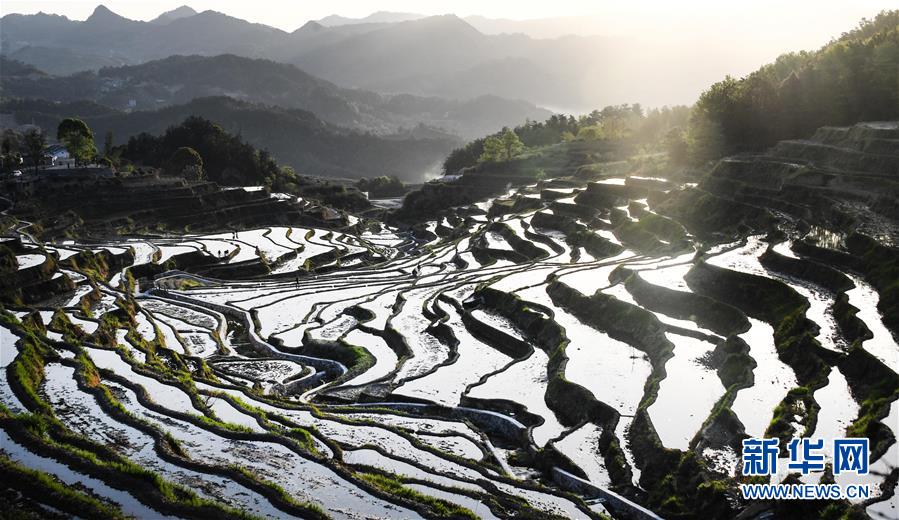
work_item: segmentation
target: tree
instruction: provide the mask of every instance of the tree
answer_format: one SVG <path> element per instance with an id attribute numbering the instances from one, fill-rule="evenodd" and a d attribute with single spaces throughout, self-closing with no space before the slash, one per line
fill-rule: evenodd
<path id="1" fill-rule="evenodd" d="M 483 149 L 486 138 L 479 138 L 470 142 L 459 148 L 453 150 L 445 159 L 443 165 L 443 170 L 444 174 L 455 174 L 459 172 L 464 168 L 473 166 L 480 161 L 480 158 L 483 153 Z"/>
<path id="2" fill-rule="evenodd" d="M 20 142 L 18 134 L 12 129 L 5 129 L 3 133 L 2 142 L 2 154 L 5 155 L 14 154 L 19 152 Z"/>
<path id="3" fill-rule="evenodd" d="M 597 140 L 601 139 L 603 134 L 600 125 L 588 125 L 580 128 L 577 134 L 577 138 L 581 140 Z"/>
<path id="4" fill-rule="evenodd" d="M 694 108 L 690 131 L 691 148 L 701 153 L 693 161 L 709 159 L 711 151 L 721 155 L 738 152 L 763 150 L 780 140 L 806 137 L 818 127 L 829 125 L 843 126 L 866 120 L 893 120 L 899 116 L 899 91 L 896 87 L 899 74 L 899 10 L 881 12 L 874 20 L 862 20 L 857 29 L 850 31 L 816 51 L 785 54 L 768 64 L 740 79 L 728 77 L 712 86 L 701 95 Z M 707 144 L 699 141 L 705 138 L 711 138 Z"/>
<path id="5" fill-rule="evenodd" d="M 509 161 L 518 155 L 523 151 L 524 146 L 515 131 L 505 127 L 500 134 L 488 137 L 484 142 L 482 155 L 479 158 L 479 162 L 492 161 L 492 162 Z"/>
<path id="6" fill-rule="evenodd" d="M 719 158 L 725 154 L 725 145 L 726 139 L 720 124 L 716 121 L 712 121 L 694 114 L 690 122 L 688 149 L 690 160 L 693 164 L 701 165 L 705 163 Z"/>
<path id="7" fill-rule="evenodd" d="M 76 164 L 82 165 L 91 161 L 97 154 L 93 133 L 86 123 L 80 119 L 76 118 L 67 118 L 60 122 L 57 132 L 57 140 L 63 143 Z"/>
<path id="8" fill-rule="evenodd" d="M 500 139 L 502 144 L 504 154 L 504 158 L 507 162 L 511 160 L 518 155 L 523 151 L 524 146 L 516 133 L 509 129 L 505 129 Z"/>
<path id="9" fill-rule="evenodd" d="M 491 136 L 486 138 L 483 144 L 482 152 L 478 160 L 480 162 L 494 162 L 502 160 L 503 144 L 500 138 L 496 136 Z"/>
<path id="10" fill-rule="evenodd" d="M 110 130 L 105 133 L 104 139 L 104 157 L 111 158 L 113 154 L 113 132 Z"/>
<path id="11" fill-rule="evenodd" d="M 276 177 L 280 175 L 278 165 L 268 152 L 257 150 L 237 136 L 227 133 L 220 125 L 199 117 L 191 116 L 179 125 L 169 127 L 162 136 L 142 134 L 130 138 L 125 146 L 120 148 L 122 157 L 135 163 L 167 169 L 170 159 L 180 147 L 190 147 L 202 157 L 204 177 L 225 185 L 256 185 L 263 184 L 266 177 Z"/>
<path id="12" fill-rule="evenodd" d="M 166 170 L 169 175 L 182 177 L 197 180 L 201 180 L 205 178 L 203 166 L 203 160 L 197 151 L 190 147 L 180 147 L 174 153 L 169 160 Z"/>
<path id="13" fill-rule="evenodd" d="M 20 137 L 13 129 L 7 129 L 3 131 L 2 146 L 0 146 L 0 168 L 3 171 L 9 171 L 18 167 L 21 162 L 21 157 L 20 150 L 22 145 L 20 141 Z"/>
<path id="14" fill-rule="evenodd" d="M 43 163 L 44 149 L 46 146 L 46 139 L 43 133 L 37 129 L 31 129 L 24 136 L 25 147 L 29 154 L 32 158 L 35 172 L 37 172 L 39 166 Z"/>
<path id="15" fill-rule="evenodd" d="M 672 165 L 679 166 L 686 164 L 688 156 L 688 144 L 685 137 L 684 131 L 678 127 L 674 127 L 668 131 L 664 139 L 664 144 L 668 155 L 669 161 Z"/>
<path id="16" fill-rule="evenodd" d="M 380 176 L 371 179 L 363 178 L 356 182 L 356 186 L 360 191 L 367 192 L 370 198 L 377 198 L 398 197 L 404 195 L 407 191 L 405 185 L 395 176 Z"/>
<path id="17" fill-rule="evenodd" d="M 57 130 L 57 140 L 61 141 L 65 140 L 67 136 L 73 133 L 78 133 L 93 136 L 92 132 L 88 126 L 83 120 L 76 118 L 64 118 L 59 124 Z"/>

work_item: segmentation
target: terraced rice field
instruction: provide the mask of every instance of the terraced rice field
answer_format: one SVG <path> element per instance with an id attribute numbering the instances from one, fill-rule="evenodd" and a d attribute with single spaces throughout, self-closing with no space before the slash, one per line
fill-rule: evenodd
<path id="1" fill-rule="evenodd" d="M 694 453 L 705 475 L 733 486 L 740 477 L 739 444 L 743 437 L 769 434 L 779 408 L 790 407 L 790 434 L 827 437 L 845 435 L 865 404 L 855 390 L 870 369 L 897 376 L 899 347 L 877 311 L 877 293 L 858 273 L 836 268 L 853 286 L 844 293 L 871 335 L 854 348 L 835 315 L 836 292 L 807 278 L 773 268 L 765 255 L 809 263 L 797 235 L 772 240 L 760 235 L 710 248 L 673 220 L 647 209 L 645 182 L 656 182 L 658 193 L 685 188 L 660 180 L 616 178 L 589 184 L 546 182 L 510 191 L 504 199 L 530 199 L 525 212 L 495 212 L 493 199 L 457 209 L 424 229 L 457 231 L 419 236 L 385 227 L 377 231 L 276 227 L 207 235 L 96 244 L 29 244 L 19 256 L 20 269 L 36 268 L 51 254 L 71 279 L 85 270 L 86 251 L 129 256 L 98 285 L 84 276 L 73 280 L 75 288 L 34 314 L 28 308 L 6 307 L 0 335 L 1 452 L 11 460 L 81 486 L 125 514 L 148 517 L 192 515 L 154 500 L 150 492 L 128 495 L 110 474 L 71 464 L 71 459 L 33 441 L 14 418 L 30 409 L 58 419 L 59 426 L 209 500 L 260 517 L 410 518 L 438 516 L 434 500 L 488 519 L 528 514 L 572 518 L 628 515 L 620 505 L 604 507 L 581 489 L 558 484 L 552 468 L 559 467 L 603 489 L 614 489 L 640 503 L 651 489 L 654 451 Z M 803 364 L 777 350 L 779 316 L 740 302 L 745 295 L 719 288 L 732 275 L 741 276 L 742 288 L 771 283 L 799 303 L 811 331 L 822 378 L 816 386 Z M 870 463 L 880 470 L 866 477 L 877 495 L 864 504 L 872 515 L 896 510 L 895 488 L 880 487 L 899 464 L 894 441 Z M 45 346 L 32 396 L 17 378 L 16 363 L 33 363 L 34 341 Z M 895 400 L 878 428 L 898 436 Z M 206 261 L 185 263 L 193 254 Z"/>

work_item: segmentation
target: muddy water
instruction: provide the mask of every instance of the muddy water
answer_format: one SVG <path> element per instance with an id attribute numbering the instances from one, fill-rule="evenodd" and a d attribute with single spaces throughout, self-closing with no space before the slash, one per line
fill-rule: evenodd
<path id="1" fill-rule="evenodd" d="M 345 340 L 350 344 L 364 347 L 375 359 L 375 364 L 367 370 L 358 376 L 344 383 L 344 386 L 348 386 L 363 385 L 384 377 L 394 370 L 397 364 L 398 359 L 396 354 L 386 343 L 383 338 L 360 330 L 353 330 L 346 335 Z"/>
<path id="2" fill-rule="evenodd" d="M 450 364 L 440 367 L 434 372 L 423 377 L 406 382 L 395 390 L 395 394 L 424 399 L 448 406 L 457 406 L 467 386 L 480 380 L 483 376 L 493 372 L 508 364 L 512 359 L 508 356 L 488 346 L 471 335 L 465 327 L 457 310 L 449 305 L 441 302 L 437 305 L 450 317 L 445 323 L 453 329 L 453 333 L 458 342 L 456 360 Z"/>
<path id="3" fill-rule="evenodd" d="M 866 512 L 875 520 L 885 520 L 899 518 L 899 484 L 893 484 L 893 496 L 889 499 L 873 503 L 866 508 Z M 899 467 L 899 441 L 896 441 L 890 446 L 885 454 L 871 464 L 869 468 L 872 475 L 883 478 Z M 899 439 L 899 405 L 899 401 L 893 401 L 887 417 L 882 422 L 893 431 L 895 437 Z"/>
<path id="4" fill-rule="evenodd" d="M 487 505 L 480 501 L 464 495 L 444 491 L 431 487 L 419 484 L 412 484 L 407 487 L 428 495 L 433 496 L 464 507 L 471 511 L 477 516 L 485 520 L 499 520 L 492 513 Z"/>
<path id="5" fill-rule="evenodd" d="M 260 476 L 281 486 L 298 500 L 318 503 L 336 518 L 354 518 L 361 514 L 373 518 L 419 518 L 414 512 L 386 502 L 369 495 L 324 466 L 302 458 L 282 445 L 273 443 L 240 441 L 223 438 L 189 423 L 158 414 L 145 408 L 138 402 L 134 393 L 122 387 L 116 387 L 124 396 L 121 400 L 126 409 L 172 435 L 181 442 L 192 456 L 200 458 L 206 462 L 223 465 L 236 464 L 256 472 Z"/>
<path id="6" fill-rule="evenodd" d="M 731 408 L 743 424 L 747 435 L 754 437 L 762 437 L 772 417 L 774 408 L 786 395 L 789 390 L 797 386 L 795 375 L 792 369 L 779 359 L 774 343 L 773 328 L 764 322 L 750 318 L 751 329 L 739 336 L 750 346 L 749 354 L 758 364 L 753 371 L 754 383 L 752 387 L 739 390 Z"/>
<path id="7" fill-rule="evenodd" d="M 467 395 L 481 399 L 503 399 L 513 401 L 524 405 L 530 413 L 536 414 L 544 419 L 544 423 L 533 428 L 532 435 L 536 444 L 541 447 L 549 440 L 561 434 L 565 429 L 548 407 L 544 399 L 547 386 L 547 369 L 548 357 L 541 349 L 534 349 L 533 354 L 526 359 L 514 362 L 504 370 L 491 376 L 484 382 L 471 388 Z"/>
<path id="8" fill-rule="evenodd" d="M 166 479 L 192 489 L 204 498 L 215 499 L 266 518 L 278 518 L 284 514 L 275 508 L 267 499 L 225 477 L 193 471 L 162 460 L 156 453 L 154 439 L 147 434 L 115 420 L 105 414 L 93 397 L 80 391 L 74 379 L 74 368 L 57 364 L 50 364 L 45 369 L 46 378 L 41 392 L 54 409 L 55 413 L 67 427 L 99 443 L 108 445 L 141 466 L 157 472 Z"/>
<path id="9" fill-rule="evenodd" d="M 899 344 L 887 328 L 883 325 L 882 317 L 877 309 L 877 305 L 879 301 L 879 294 L 866 282 L 853 274 L 847 274 L 857 286 L 853 289 L 846 292 L 850 303 L 860 310 L 856 316 L 863 321 L 872 333 L 873 337 L 863 342 L 863 348 L 879 359 L 894 372 L 899 373 Z"/>
<path id="10" fill-rule="evenodd" d="M 590 481 L 599 486 L 607 487 L 611 485 L 611 480 L 599 449 L 599 444 L 602 428 L 592 423 L 588 423 L 573 431 L 560 440 L 554 441 L 553 445 L 561 452 L 578 465 L 587 475 Z"/>
<path id="11" fill-rule="evenodd" d="M 715 371 L 702 364 L 702 358 L 714 349 L 714 345 L 704 341 L 689 337 L 672 334 L 667 334 L 668 339 L 674 344 L 674 356 L 666 362 L 665 368 L 667 376 L 660 383 L 657 398 L 648 411 L 653 424 L 664 446 L 670 448 L 685 450 L 689 448 L 689 444 L 725 390 Z"/>
<path id="12" fill-rule="evenodd" d="M 406 299 L 400 312 L 387 321 L 396 329 L 402 333 L 413 355 L 400 368 L 395 377 L 396 381 L 402 381 L 422 375 L 448 359 L 450 355 L 450 348 L 427 331 L 432 322 L 422 315 L 422 307 L 431 294 L 431 288 L 406 292 Z"/>
<path id="13" fill-rule="evenodd" d="M 158 518 L 173 519 L 178 518 L 162 514 L 143 504 L 126 492 L 111 487 L 100 480 L 72 470 L 65 465 L 52 459 L 36 455 L 11 439 L 5 431 L 0 430 L 0 452 L 4 453 L 13 461 L 32 469 L 50 474 L 69 486 L 82 486 L 94 494 L 120 507 L 125 514 L 140 518 Z"/>
<path id="14" fill-rule="evenodd" d="M 642 397 L 645 383 L 652 370 L 651 365 L 642 352 L 623 342 L 613 339 L 604 333 L 582 324 L 572 315 L 558 308 L 554 312 L 556 322 L 564 328 L 569 341 L 566 351 L 569 361 L 565 369 L 566 378 L 590 390 L 597 399 L 617 409 L 620 413 L 630 415 L 634 413 Z"/>
<path id="15" fill-rule="evenodd" d="M 14 393 L 9 385 L 7 377 L 7 368 L 14 360 L 18 354 L 18 350 L 16 344 L 19 338 L 4 326 L 0 326 L 0 401 L 11 411 L 15 413 L 21 413 L 27 410 L 25 407 Z"/>

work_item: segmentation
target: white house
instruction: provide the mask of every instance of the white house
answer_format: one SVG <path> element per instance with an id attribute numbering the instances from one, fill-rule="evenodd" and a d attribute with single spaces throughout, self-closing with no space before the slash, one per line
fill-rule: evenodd
<path id="1" fill-rule="evenodd" d="M 48 145 L 45 151 L 45 158 L 49 163 L 51 165 L 55 165 L 67 162 L 70 160 L 70 154 L 63 145 L 59 144 Z"/>

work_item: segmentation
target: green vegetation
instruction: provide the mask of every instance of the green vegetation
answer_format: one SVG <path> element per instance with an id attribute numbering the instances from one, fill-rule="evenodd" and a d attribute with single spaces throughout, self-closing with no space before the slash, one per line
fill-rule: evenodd
<path id="1" fill-rule="evenodd" d="M 0 409 L 0 422 L 10 436 L 41 454 L 55 458 L 75 469 L 108 482 L 115 481 L 115 487 L 124 487 L 144 501 L 163 511 L 191 517 L 204 517 L 211 514 L 224 518 L 245 519 L 251 516 L 199 497 L 194 492 L 165 480 L 159 475 L 138 465 L 109 448 L 68 430 L 55 415 L 52 406 L 39 395 L 38 388 L 44 376 L 43 368 L 50 359 L 58 360 L 59 356 L 39 338 L 45 334 L 34 320 L 27 319 L 20 325 L 25 335 L 20 344 L 20 352 L 13 362 L 10 384 L 32 412 L 14 415 L 4 408 Z M 99 384 L 99 375 L 87 356 L 80 350 L 76 359 L 83 382 L 97 386 L 111 399 L 107 388 Z M 5 313 L 0 313 L 4 322 L 12 320 Z"/>
<path id="2" fill-rule="evenodd" d="M 639 104 L 631 105 L 609 106 L 578 118 L 562 115 L 554 115 L 542 122 L 530 121 L 511 129 L 505 128 L 499 132 L 472 141 L 452 151 L 445 160 L 443 166 L 444 173 L 454 174 L 485 161 L 509 161 L 527 150 L 534 150 L 565 142 L 578 141 L 598 141 L 619 143 L 633 149 L 662 150 L 666 144 L 663 140 L 673 131 L 682 134 L 688 122 L 689 108 L 681 106 L 655 109 L 645 112 Z"/>
<path id="3" fill-rule="evenodd" d="M 209 179 L 224 184 L 246 185 L 263 184 L 266 178 L 275 178 L 279 172 L 278 166 L 267 152 L 259 151 L 239 137 L 229 134 L 219 125 L 201 117 L 191 116 L 178 125 L 170 127 L 159 137 L 144 133 L 130 138 L 122 150 L 122 157 L 130 161 L 160 168 L 168 165 L 171 172 L 196 177 L 183 169 L 199 167 L 207 173 Z"/>
<path id="4" fill-rule="evenodd" d="M 316 504 L 302 503 L 298 501 L 287 491 L 280 486 L 263 478 L 251 471 L 243 467 L 237 466 L 230 466 L 229 469 L 243 477 L 243 480 L 254 482 L 267 489 L 266 495 L 276 503 L 280 502 L 292 508 L 297 508 L 304 512 L 304 517 L 316 519 L 327 519 L 329 517 L 321 507 Z"/>
<path id="5" fill-rule="evenodd" d="M 35 171 L 41 166 L 44 160 L 43 152 L 46 145 L 46 139 L 44 135 L 40 130 L 32 128 L 25 133 L 24 138 L 25 149 L 30 157 Z"/>
<path id="6" fill-rule="evenodd" d="M 195 98 L 185 104 L 171 106 L 151 111 L 118 111 L 95 103 L 80 101 L 56 103 L 42 99 L 0 99 L 0 113 L 13 113 L 18 121 L 33 121 L 42 128 L 54 128 L 63 119 L 74 115 L 83 119 L 99 136 L 111 131 L 117 140 L 123 159 L 161 168 L 178 147 L 187 146 L 195 149 L 202 157 L 210 180 L 229 185 L 263 185 L 265 178 L 275 173 L 267 169 L 266 161 L 254 157 L 245 146 L 268 151 L 278 162 L 292 167 L 305 175 L 356 179 L 377 176 L 389 171 L 405 181 L 419 181 L 422 174 L 460 142 L 457 137 L 437 132 L 417 133 L 385 136 L 344 129 L 327 124 L 310 111 L 255 104 L 223 96 Z M 168 127 L 181 127 L 184 121 L 193 118 L 199 118 L 208 122 L 168 134 Z M 204 128 L 213 122 L 221 131 Z M 156 136 L 167 133 L 170 138 Z"/>
<path id="7" fill-rule="evenodd" d="M 698 189 L 692 188 L 678 191 L 655 207 L 656 211 L 675 218 L 692 233 L 700 237 L 714 240 L 722 234 L 731 235 L 738 235 L 748 229 L 765 230 L 773 226 L 776 220 L 769 210 L 755 205 L 745 204 Z"/>
<path id="8" fill-rule="evenodd" d="M 463 507 L 451 503 L 416 491 L 403 485 L 403 483 L 395 477 L 371 473 L 358 473 L 359 477 L 369 484 L 392 495 L 425 505 L 433 515 L 439 518 L 466 518 L 474 520 L 478 518 L 474 513 Z"/>
<path id="9" fill-rule="evenodd" d="M 769 64 L 741 79 L 729 77 L 713 85 L 701 95 L 694 108 L 690 123 L 689 142 L 693 159 L 699 162 L 735 152 L 763 150 L 780 140 L 809 136 L 816 128 L 828 125 L 845 125 L 868 120 L 889 120 L 899 117 L 899 91 L 896 87 L 899 67 L 899 10 L 882 12 L 872 20 L 862 20 L 858 27 L 816 51 L 784 54 Z"/>
<path id="10" fill-rule="evenodd" d="M 781 359 L 797 374 L 798 388 L 772 390 L 786 396 L 775 409 L 766 434 L 783 440 L 815 431 L 819 406 L 814 396 L 837 368 L 861 406 L 847 433 L 872 439 L 872 453 L 883 453 L 895 439 L 883 420 L 899 393 L 899 378 L 860 346 L 870 333 L 848 303 L 849 279 L 836 271 L 766 252 L 759 260 L 772 270 L 810 281 L 840 294 L 833 308 L 841 333 L 853 342 L 845 352 L 830 352 L 817 342 L 818 329 L 805 315 L 810 303 L 787 283 L 696 260 L 685 278 L 690 292 L 655 287 L 627 269 L 618 269 L 609 276 L 610 283 L 624 283 L 637 305 L 599 291 L 588 296 L 553 275 L 542 281 L 552 304 L 530 303 L 488 286 L 505 274 L 483 281 L 463 305 L 444 294 L 437 301 L 455 306 L 467 330 L 488 346 L 522 359 L 536 347 L 547 355 L 545 404 L 565 427 L 579 427 L 589 422 L 602 427 L 598 449 L 616 489 L 670 518 L 726 518 L 755 512 L 734 496 L 736 481 L 713 468 L 705 448 L 738 447 L 744 431 L 731 407 L 739 389 L 752 386 L 756 366 L 748 344 L 737 336 L 749 329 L 748 315 L 774 326 L 774 344 Z M 763 201 L 763 187 L 734 202 L 713 186 L 733 179 L 713 174 L 698 189 L 647 177 L 677 178 L 674 170 L 730 152 L 762 149 L 768 140 L 799 131 L 792 110 L 813 111 L 829 119 L 868 117 L 868 107 L 883 101 L 881 71 L 869 71 L 895 49 L 895 16 L 885 13 L 817 53 L 802 54 L 738 81 L 730 78 L 710 88 L 688 120 L 689 108 L 644 111 L 639 105 L 610 106 L 579 118 L 559 116 L 503 130 L 457 149 L 444 164 L 446 173 L 466 173 L 462 178 L 431 183 L 406 198 L 404 218 L 417 224 L 415 238 L 442 238 L 441 244 L 421 249 L 435 253 L 440 247 L 459 243 L 482 208 L 454 208 L 494 194 L 509 193 L 509 186 L 528 184 L 528 188 L 494 201 L 479 232 L 497 232 L 514 251 L 493 249 L 482 234 L 470 235 L 471 254 L 483 264 L 509 258 L 523 271 L 548 253 L 534 244 L 541 237 L 557 253 L 565 252 L 558 234 L 538 235 L 543 228 L 561 230 L 576 263 L 583 249 L 598 261 L 624 248 L 596 232 L 612 232 L 627 247 L 649 257 L 707 247 L 693 237 L 722 242 L 725 237 L 771 228 L 785 222 L 771 210 L 790 211 Z M 409 445 L 480 473 L 500 469 L 480 443 L 486 458 L 476 462 L 425 443 L 411 428 L 346 417 L 350 407 L 331 405 L 358 398 L 370 401 L 389 395 L 392 387 L 380 381 L 364 389 L 336 386 L 375 364 L 370 352 L 343 339 L 319 342 L 307 331 L 301 353 L 342 362 L 350 370 L 322 393 L 321 409 L 276 394 L 288 385 L 275 385 L 270 396 L 252 369 L 247 378 L 224 374 L 217 380 L 213 370 L 224 355 L 208 361 L 166 349 L 162 330 L 155 328 L 156 339 L 147 342 L 137 330 L 134 275 L 146 280 L 151 268 L 126 272 L 113 311 L 104 304 L 96 332 L 88 337 L 63 312 L 55 312 L 48 328 L 63 335 L 67 347 L 48 340 L 37 313 L 24 317 L 21 324 L 2 310 L 2 319 L 23 335 L 9 369 L 9 386 L 30 411 L 13 415 L 0 404 L 0 427 L 34 452 L 68 463 L 75 470 L 122 486 L 152 508 L 185 517 L 242 517 L 243 515 L 141 468 L 113 448 L 67 429 L 41 391 L 48 362 L 74 367 L 79 389 L 91 394 L 109 416 L 152 436 L 157 454 L 167 461 L 214 473 L 264 494 L 282 511 L 318 518 L 327 514 L 316 505 L 298 502 L 270 471 L 207 463 L 190 457 L 190 442 L 183 445 L 158 422 L 143 418 L 116 398 L 119 385 L 135 393 L 141 406 L 229 439 L 282 445 L 307 461 L 327 466 L 359 490 L 414 509 L 426 517 L 474 518 L 470 511 L 408 487 L 416 479 L 342 463 L 341 449 L 373 449 L 385 457 L 405 458 L 382 447 L 335 441 L 304 425 L 300 413 L 284 418 L 201 383 L 346 426 L 378 427 L 409 442 Z M 380 176 L 360 180 L 355 185 L 310 181 L 223 127 L 195 115 L 156 138 L 146 133 L 115 149 L 108 131 L 103 153 L 158 168 L 193 182 L 163 180 L 187 191 L 213 188 L 201 182 L 208 168 L 210 179 L 227 184 L 262 184 L 266 191 L 283 191 L 345 207 L 368 208 L 357 191 L 396 197 L 406 191 L 399 176 Z M 653 367 L 626 436 L 620 437 L 618 411 L 603 402 L 603 396 L 566 379 L 568 337 L 565 330 L 552 318 L 562 308 L 583 324 L 633 347 L 635 357 L 645 355 Z M 684 334 L 717 344 L 713 351 L 701 361 L 726 388 L 699 430 L 683 450 L 665 448 L 647 412 L 666 378 L 666 363 L 675 354 L 669 333 Z M 884 323 L 895 331 L 899 314 L 899 266 L 895 250 L 858 234 L 844 239 L 855 273 L 861 273 L 879 292 Z M 8 463 L 0 456 L 0 476 L 11 476 L 47 496 L 46 502 L 83 515 L 115 518 L 121 513 L 94 497 L 66 489 L 47 476 Z M 135 372 L 173 386 L 188 395 L 195 409 L 166 410 L 145 388 L 118 372 L 97 369 L 82 340 L 113 349 Z M 80 300 L 85 315 L 100 296 L 98 284 L 134 259 L 123 254 L 80 252 L 63 263 L 87 275 L 94 290 Z M 545 472 L 556 465 L 584 474 L 551 445 L 516 447 L 510 461 Z M 851 517 L 862 510 L 842 502 L 763 505 L 785 517 Z M 428 318 L 427 331 L 457 355 L 444 307 L 429 299 L 412 311 Z M 488 494 L 469 490 L 461 494 L 483 500 L 498 516 L 529 518 L 531 511 L 525 503 L 505 508 L 512 499 L 485 483 Z M 80 119 L 65 119 L 58 133 L 84 160 L 92 130 Z M 531 427 L 542 420 L 515 401 L 479 400 L 466 394 L 462 404 L 506 411 Z M 471 323 L 473 308 L 488 309 L 508 320 L 525 339 Z M 842 99 L 843 75 L 862 68 L 871 100 Z M 412 354 L 393 324 L 384 325 L 383 338 L 403 362 Z M 0 274 L 14 274 L 22 243 L 0 246 Z M 223 399 L 261 428 L 240 419 L 226 423 L 213 412 L 212 399 Z M 307 272 L 341 267 L 334 250 L 304 260 Z M 817 91 L 817 101 L 846 101 L 839 107 L 809 107 L 791 101 L 803 88 Z M 542 210 L 522 226 L 524 238 L 496 216 Z M 694 321 L 727 339 L 664 322 L 654 312 Z M 303 381 L 285 394 L 321 381 L 306 370 L 281 382 Z M 432 233 L 420 223 L 422 215 L 449 209 Z M 565 188 L 581 189 L 588 180 L 629 175 L 625 182 L 591 183 L 572 200 Z M 633 488 L 631 467 L 620 444 L 628 441 L 642 489 Z M 5 162 L 21 149 L 17 135 L 3 138 Z M 427 407 L 428 417 L 459 419 L 458 409 Z M 232 326 L 232 343 L 243 354 L 247 331 Z M 167 285 L 185 290 L 201 283 L 183 277 Z M 752 173 L 767 181 L 783 173 L 776 169 Z M 257 309 L 250 310 L 257 330 L 266 316 Z M 228 353 L 218 331 L 212 333 L 223 355 Z M 151 269 L 182 266 L 181 258 Z M 371 321 L 374 312 L 359 313 L 359 322 Z M 355 412 L 395 412 L 358 406 Z M 124 329 L 128 345 L 116 345 Z M 763 122 L 763 107 L 775 116 Z M 323 441 L 335 456 L 317 448 Z M 330 232 L 322 240 L 336 238 L 341 231 Z M 512 478 L 489 475 L 511 485 Z M 242 189 L 222 196 L 238 198 Z M 406 299 L 400 294 L 393 313 Z"/>
<path id="11" fill-rule="evenodd" d="M 0 139 L 0 172 L 9 172 L 20 167 L 23 161 L 22 154 L 25 150 L 24 137 L 12 129 L 4 129 L 2 135 L 2 139 Z"/>
<path id="12" fill-rule="evenodd" d="M 495 162 L 510 161 L 522 153 L 524 146 L 516 133 L 508 128 L 504 128 L 498 136 L 488 136 L 484 142 L 483 150 L 479 158 L 479 162 L 485 162 L 490 161 Z"/>
<path id="13" fill-rule="evenodd" d="M 82 165 L 92 161 L 97 156 L 97 150 L 94 141 L 94 137 L 93 133 L 86 123 L 80 119 L 76 118 L 66 118 L 59 123 L 57 130 L 57 140 L 65 144 L 67 150 L 71 158 L 75 161 L 76 165 Z"/>
<path id="14" fill-rule="evenodd" d="M 198 152 L 189 146 L 181 146 L 171 156 L 166 165 L 165 170 L 168 175 L 183 177 L 192 180 L 203 180 L 205 176 L 202 159 Z"/>
<path id="15" fill-rule="evenodd" d="M 644 111 L 639 104 L 606 107 L 579 118 L 557 114 L 542 122 L 531 122 L 474 140 L 452 151 L 444 162 L 444 173 L 455 174 L 484 160 L 509 160 L 513 155 L 503 151 L 500 142 L 511 131 L 528 150 L 572 140 L 624 141 L 635 148 L 667 152 L 671 165 L 702 164 L 736 152 L 764 150 L 780 140 L 808 137 L 817 128 L 828 125 L 846 125 L 865 120 L 889 120 L 899 117 L 899 98 L 895 79 L 899 73 L 899 10 L 881 12 L 872 20 L 863 19 L 858 27 L 816 51 L 784 54 L 775 61 L 740 79 L 728 76 L 705 91 L 692 109 L 681 106 Z"/>
<path id="16" fill-rule="evenodd" d="M 370 198 L 379 198 L 400 197 L 406 193 L 407 189 L 403 182 L 398 179 L 394 174 L 390 176 L 381 176 L 373 178 L 363 178 L 355 183 L 355 187 L 362 192 L 367 192 Z"/>
<path id="17" fill-rule="evenodd" d="M 5 484 L 31 498 L 58 509 L 82 518 L 102 520 L 114 520 L 127 518 L 117 506 L 105 503 L 95 497 L 79 491 L 72 487 L 63 483 L 49 474 L 31 469 L 12 461 L 5 456 L 0 455 L 0 478 Z M 11 509 L 0 514 L 0 516 L 10 513 Z"/>
<path id="18" fill-rule="evenodd" d="M 11 275 L 18 270 L 18 265 L 15 254 L 11 249 L 4 245 L 0 245 L 0 274 L 7 275 Z"/>
<path id="19" fill-rule="evenodd" d="M 847 429 L 848 436 L 865 437 L 870 438 L 872 457 L 880 456 L 896 440 L 891 429 L 882 421 L 887 415 L 892 402 L 899 397 L 899 376 L 861 347 L 860 341 L 850 347 L 847 357 L 840 363 L 839 367 L 846 377 L 854 396 L 861 404 L 858 416 Z"/>
<path id="20" fill-rule="evenodd" d="M 749 330 L 750 324 L 745 315 L 734 307 L 710 298 L 691 292 L 679 291 L 648 283 L 636 273 L 626 269 L 616 269 L 609 278 L 623 280 L 628 290 L 639 304 L 648 309 L 681 319 L 694 321 L 699 325 L 724 336 L 741 333 Z"/>
<path id="21" fill-rule="evenodd" d="M 871 238 L 857 233 L 847 237 L 847 245 L 849 249 L 860 261 L 865 273 L 866 278 L 877 290 L 880 296 L 877 309 L 882 313 L 884 324 L 895 334 L 899 334 L 899 257 L 896 249 L 879 243 Z"/>
<path id="22" fill-rule="evenodd" d="M 193 278 L 189 278 L 185 277 L 177 279 L 176 286 L 178 290 L 187 290 L 198 287 L 202 287 L 204 284 Z"/>

